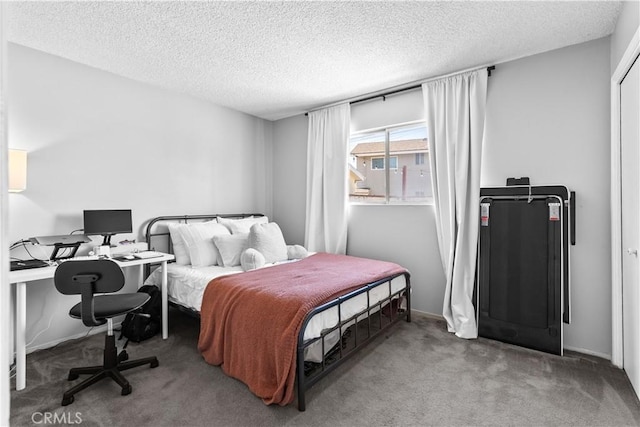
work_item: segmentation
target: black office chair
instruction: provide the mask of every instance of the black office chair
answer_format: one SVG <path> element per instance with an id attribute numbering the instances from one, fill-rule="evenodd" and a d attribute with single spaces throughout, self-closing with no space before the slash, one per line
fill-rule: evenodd
<path id="1" fill-rule="evenodd" d="M 73 306 L 69 313 L 71 317 L 82 319 L 83 323 L 89 327 L 97 326 L 107 323 L 108 328 L 105 343 L 103 365 L 77 368 L 72 368 L 69 373 L 68 380 L 74 380 L 83 374 L 93 375 L 64 393 L 61 406 L 66 406 L 74 401 L 75 394 L 104 378 L 109 377 L 122 387 L 121 395 L 129 395 L 133 388 L 120 372 L 121 371 L 148 364 L 153 368 L 157 367 L 159 363 L 157 357 L 149 357 L 126 362 L 128 356 L 124 349 L 118 356 L 113 331 L 113 318 L 137 310 L 148 301 L 149 295 L 145 293 L 132 293 L 109 295 L 95 295 L 118 292 L 124 286 L 125 280 L 124 275 L 118 264 L 110 260 L 103 259 L 99 260 L 72 260 L 61 263 L 55 271 L 54 282 L 57 290 L 64 295 L 81 295 L 81 302 Z"/>

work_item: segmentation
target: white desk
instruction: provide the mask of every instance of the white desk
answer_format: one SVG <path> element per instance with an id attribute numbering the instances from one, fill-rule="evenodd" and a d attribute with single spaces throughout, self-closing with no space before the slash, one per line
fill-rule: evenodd
<path id="1" fill-rule="evenodd" d="M 11 271 L 9 275 L 9 282 L 16 285 L 15 328 L 16 362 L 16 390 L 23 390 L 26 386 L 26 285 L 28 282 L 45 279 L 52 279 L 56 270 L 55 266 L 48 267 Z M 168 304 L 167 281 L 167 262 L 175 259 L 174 255 L 168 254 L 162 255 L 164 256 L 145 259 L 138 259 L 127 261 L 115 261 L 122 267 L 142 266 L 147 264 L 156 263 L 161 263 L 162 273 L 162 282 L 161 286 L 162 302 L 162 335 L 163 339 L 168 339 Z"/>

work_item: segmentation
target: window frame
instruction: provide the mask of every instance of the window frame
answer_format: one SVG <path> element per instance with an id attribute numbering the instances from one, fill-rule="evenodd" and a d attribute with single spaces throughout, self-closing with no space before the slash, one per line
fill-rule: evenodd
<path id="1" fill-rule="evenodd" d="M 411 121 L 361 130 L 350 133 L 350 139 L 355 136 L 384 132 L 384 157 L 378 155 L 374 158 L 383 158 L 384 166 L 382 169 L 373 169 L 373 157 L 371 158 L 370 165 L 371 170 L 379 171 L 383 170 L 385 173 L 385 188 L 384 203 L 379 203 L 364 201 L 349 200 L 349 204 L 362 205 L 370 205 L 379 206 L 383 205 L 402 206 L 428 206 L 434 204 L 433 197 L 429 198 L 422 202 L 398 203 L 391 201 L 391 178 L 390 180 L 391 171 L 398 171 L 398 159 L 395 168 L 386 168 L 387 163 L 386 159 L 393 157 L 398 158 L 398 156 L 390 156 L 390 134 L 396 130 L 417 125 L 427 126 L 426 120 L 415 120 Z M 426 164 L 426 156 L 423 156 L 423 164 Z"/>
<path id="2" fill-rule="evenodd" d="M 371 170 L 380 171 L 385 170 L 386 166 L 386 158 L 383 156 L 374 156 L 376 157 L 371 157 L 371 164 L 370 166 Z M 390 166 L 390 170 L 394 171 L 398 169 L 398 156 L 389 156 L 389 164 L 392 164 L 391 160 L 395 158 L 395 167 Z M 374 160 L 378 160 L 381 159 L 382 161 L 382 167 L 378 168 L 378 167 L 374 168 L 373 166 L 373 162 Z"/>
<path id="3" fill-rule="evenodd" d="M 385 169 L 386 165 L 386 160 L 384 156 L 377 156 L 375 157 L 371 157 L 370 166 L 371 170 L 374 171 L 381 171 Z M 382 160 L 382 167 L 374 167 L 374 160 Z"/>

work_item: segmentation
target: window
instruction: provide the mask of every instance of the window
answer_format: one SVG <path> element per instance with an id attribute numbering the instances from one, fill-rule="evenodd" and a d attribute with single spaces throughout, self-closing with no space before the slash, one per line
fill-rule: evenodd
<path id="1" fill-rule="evenodd" d="M 377 158 L 372 158 L 371 161 L 371 169 L 374 170 L 384 170 L 384 157 L 379 157 Z"/>
<path id="2" fill-rule="evenodd" d="M 398 158 L 394 156 L 389 158 L 389 168 L 393 170 L 397 169 L 398 162 Z"/>
<path id="3" fill-rule="evenodd" d="M 371 161 L 371 169 L 374 170 L 384 170 L 385 168 L 385 158 L 383 157 L 378 157 L 376 158 L 372 158 Z M 390 169 L 397 169 L 397 162 L 398 158 L 396 157 L 390 157 L 389 160 L 389 165 Z"/>
<path id="4" fill-rule="evenodd" d="M 424 122 L 410 125 L 395 126 L 373 131 L 355 133 L 351 135 L 349 150 L 349 175 L 350 201 L 364 203 L 393 204 L 404 204 L 426 203 L 432 200 L 431 178 L 428 163 L 425 159 L 428 154 L 426 128 Z"/>

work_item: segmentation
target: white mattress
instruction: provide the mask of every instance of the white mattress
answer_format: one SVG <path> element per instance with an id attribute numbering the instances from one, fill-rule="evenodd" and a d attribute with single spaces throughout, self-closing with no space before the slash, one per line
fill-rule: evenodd
<path id="1" fill-rule="evenodd" d="M 168 294 L 171 301 L 188 308 L 200 311 L 204 291 L 208 283 L 213 279 L 220 276 L 239 273 L 244 271 L 241 266 L 231 267 L 211 266 L 195 268 L 189 265 L 180 265 L 173 263 L 167 265 L 167 272 Z M 144 283 L 151 284 L 161 287 L 161 269 L 159 268 L 154 270 Z"/>
<path id="2" fill-rule="evenodd" d="M 232 267 L 213 266 L 194 268 L 189 265 L 180 265 L 173 263 L 167 265 L 168 293 L 170 301 L 194 310 L 200 311 L 204 291 L 207 285 L 212 279 L 225 275 L 239 273 L 243 271 L 240 266 Z M 321 336 L 321 331 L 335 327 L 338 323 L 338 306 L 344 320 L 367 308 L 367 293 L 365 292 L 325 311 L 316 314 L 308 323 L 304 333 L 305 341 Z M 386 282 L 370 290 L 369 305 L 374 313 L 380 308 L 375 306 L 385 298 L 389 296 L 389 286 Z M 316 362 L 322 362 L 322 344 L 320 340 L 305 349 L 305 360 Z M 337 330 L 325 336 L 325 354 L 338 342 L 341 333 Z M 392 294 L 406 287 L 405 275 L 401 275 L 391 280 L 391 290 Z M 159 268 L 152 272 L 145 282 L 160 287 L 161 283 L 161 272 Z M 358 321 L 367 317 L 366 313 L 358 318 Z M 275 264 L 271 264 L 262 268 L 267 268 Z"/>

